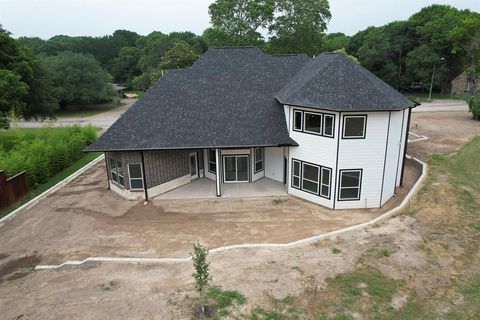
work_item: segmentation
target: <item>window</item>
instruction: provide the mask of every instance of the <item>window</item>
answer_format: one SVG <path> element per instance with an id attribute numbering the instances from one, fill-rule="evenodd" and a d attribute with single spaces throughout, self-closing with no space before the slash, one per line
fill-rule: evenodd
<path id="1" fill-rule="evenodd" d="M 340 170 L 339 201 L 356 200 L 360 200 L 360 195 L 362 172 L 360 168 L 355 170 Z"/>
<path id="2" fill-rule="evenodd" d="M 334 116 L 332 115 L 325 114 L 324 116 L 323 135 L 330 137 L 333 137 L 334 123 Z"/>
<path id="3" fill-rule="evenodd" d="M 303 112 L 298 110 L 294 110 L 294 130 L 298 131 L 302 131 L 303 116 Z"/>
<path id="4" fill-rule="evenodd" d="M 292 187 L 300 189 L 300 165 L 301 165 L 300 161 L 294 160 L 293 161 L 292 181 Z"/>
<path id="5" fill-rule="evenodd" d="M 330 189 L 331 173 L 331 169 L 323 167 L 322 166 L 321 177 L 321 181 L 320 196 L 328 198 L 330 198 Z"/>
<path id="6" fill-rule="evenodd" d="M 320 168 L 317 166 L 312 165 L 305 163 L 303 163 L 302 174 L 302 190 L 316 194 L 318 194 L 319 188 L 319 176 Z"/>
<path id="7" fill-rule="evenodd" d="M 327 137 L 334 138 L 335 115 L 326 113 L 316 112 L 311 112 L 300 110 L 293 110 L 294 115 L 293 126 L 293 130 Z"/>
<path id="8" fill-rule="evenodd" d="M 123 172 L 122 163 L 112 158 L 109 158 L 110 169 L 111 173 L 111 180 L 119 185 L 123 187 L 124 185 L 124 177 Z"/>
<path id="9" fill-rule="evenodd" d="M 130 186 L 130 190 L 143 190 L 144 188 L 143 175 L 142 168 L 140 164 L 129 164 L 128 166 L 129 174 Z"/>
<path id="10" fill-rule="evenodd" d="M 310 133 L 321 134 L 322 120 L 322 115 L 320 114 L 305 112 L 304 122 L 304 131 Z"/>
<path id="11" fill-rule="evenodd" d="M 216 153 L 215 149 L 208 149 L 208 168 L 209 172 L 216 174 Z"/>
<path id="12" fill-rule="evenodd" d="M 365 114 L 361 116 L 344 116 L 343 138 L 365 138 L 366 118 Z"/>
<path id="13" fill-rule="evenodd" d="M 254 151 L 255 170 L 255 173 L 257 173 L 264 170 L 264 148 L 255 148 Z"/>

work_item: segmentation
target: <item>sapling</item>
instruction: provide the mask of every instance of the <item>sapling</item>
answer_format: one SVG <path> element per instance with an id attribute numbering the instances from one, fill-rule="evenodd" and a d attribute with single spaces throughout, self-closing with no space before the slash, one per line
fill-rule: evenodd
<path id="1" fill-rule="evenodd" d="M 193 246 L 194 251 L 192 257 L 193 264 L 195 271 L 192 275 L 195 281 L 195 289 L 199 294 L 202 301 L 203 301 L 203 297 L 206 287 L 207 289 L 210 281 L 211 281 L 211 277 L 209 273 L 209 262 L 207 262 L 207 257 L 209 252 L 207 248 L 203 247 L 197 240 L 197 243 L 194 243 Z"/>

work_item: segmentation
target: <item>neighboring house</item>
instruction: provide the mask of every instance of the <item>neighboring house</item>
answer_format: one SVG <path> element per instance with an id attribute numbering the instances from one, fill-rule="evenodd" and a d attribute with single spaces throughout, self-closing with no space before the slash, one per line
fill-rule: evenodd
<path id="1" fill-rule="evenodd" d="M 118 85 L 120 84 L 111 83 L 110 84 L 115 92 L 119 98 L 124 98 L 125 96 L 125 91 L 126 87 L 122 86 Z"/>
<path id="2" fill-rule="evenodd" d="M 452 81 L 451 86 L 452 86 L 451 91 L 452 94 L 462 94 L 466 93 L 470 91 L 470 84 L 468 80 L 467 72 L 463 72 Z M 474 92 L 480 90 L 480 84 L 476 84 Z"/>
<path id="3" fill-rule="evenodd" d="M 410 115 L 415 104 L 345 55 L 328 53 L 319 55 L 313 60 L 304 55 L 266 55 L 256 48 L 210 48 L 191 68 L 169 72 L 150 89 L 87 150 L 106 152 L 108 173 L 112 189 L 127 198 L 153 197 L 201 178 L 213 179 L 212 191 L 221 196 L 223 187 L 229 183 L 252 183 L 259 179 L 272 179 L 284 184 L 288 193 L 333 209 L 379 207 L 390 199 L 402 182 Z"/>

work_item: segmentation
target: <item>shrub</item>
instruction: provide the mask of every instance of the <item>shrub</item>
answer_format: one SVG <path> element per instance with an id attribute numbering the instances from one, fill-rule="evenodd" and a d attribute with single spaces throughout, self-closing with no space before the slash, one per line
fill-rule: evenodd
<path id="1" fill-rule="evenodd" d="M 476 120 L 480 120 L 480 93 L 478 93 L 475 95 L 470 97 L 468 100 L 469 109 L 472 114 L 474 119 Z"/>
<path id="2" fill-rule="evenodd" d="M 11 148 L 6 151 L 0 147 L 0 170 L 5 170 L 7 176 L 11 176 L 25 170 L 30 186 L 32 187 L 45 182 L 57 173 L 67 167 L 80 158 L 84 149 L 96 139 L 97 132 L 95 128 L 74 126 L 65 128 L 55 128 L 47 127 L 37 130 L 33 136 L 30 131 L 28 136 L 20 129 L 13 133 L 14 138 L 11 138 L 14 143 Z M 12 137 L 12 132 L 7 133 Z"/>

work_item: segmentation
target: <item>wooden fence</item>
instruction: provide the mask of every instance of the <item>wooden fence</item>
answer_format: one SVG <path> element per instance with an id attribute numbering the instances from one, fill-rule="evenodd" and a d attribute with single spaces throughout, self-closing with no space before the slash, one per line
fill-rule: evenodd
<path id="1" fill-rule="evenodd" d="M 18 173 L 18 174 L 7 179 L 4 171 L 0 171 L 0 210 L 4 209 L 17 201 L 27 194 L 29 191 L 26 174 L 25 171 Z"/>

